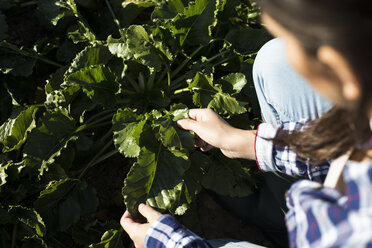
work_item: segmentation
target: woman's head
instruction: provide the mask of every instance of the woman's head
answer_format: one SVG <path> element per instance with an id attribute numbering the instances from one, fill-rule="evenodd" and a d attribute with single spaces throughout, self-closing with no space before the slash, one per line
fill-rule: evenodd
<path id="1" fill-rule="evenodd" d="M 372 115 L 372 51 L 371 47 L 372 41 L 372 20 L 371 3 L 365 0 L 259 0 L 263 13 L 263 21 L 273 34 L 282 38 L 286 44 L 286 53 L 289 61 L 298 72 L 304 76 L 315 89 L 336 104 L 335 108 L 321 118 L 312 122 L 308 130 L 282 137 L 276 141 L 294 146 L 296 151 L 303 156 L 324 159 L 337 156 L 358 145 L 368 139 L 371 133 L 367 122 Z"/>
<path id="2" fill-rule="evenodd" d="M 368 10 L 372 7 L 371 2 L 364 0 L 262 0 L 261 5 L 263 9 L 263 21 L 274 35 L 282 37 L 286 44 L 287 49 L 286 53 L 291 64 L 321 93 L 341 107 L 356 109 L 360 104 L 369 105 L 363 98 L 369 99 L 372 94 L 372 77 L 370 72 L 372 51 L 370 47 L 372 43 L 372 13 Z"/>

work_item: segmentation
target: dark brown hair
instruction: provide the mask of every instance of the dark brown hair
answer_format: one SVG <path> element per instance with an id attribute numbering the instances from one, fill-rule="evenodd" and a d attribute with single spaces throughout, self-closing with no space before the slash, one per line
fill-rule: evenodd
<path id="1" fill-rule="evenodd" d="M 298 39 L 308 55 L 315 58 L 318 48 L 322 45 L 330 45 L 344 55 L 357 74 L 361 84 L 362 92 L 360 100 L 356 105 L 349 108 L 334 107 L 320 118 L 309 123 L 309 127 L 302 131 L 296 131 L 290 134 L 279 132 L 274 141 L 278 144 L 291 146 L 294 151 L 303 158 L 310 158 L 315 163 L 321 163 L 328 158 L 337 157 L 350 149 L 358 146 L 370 138 L 371 132 L 369 125 L 369 116 L 372 105 L 372 53 L 372 23 L 371 2 L 366 0 L 257 0 L 263 11 L 289 31 Z"/>

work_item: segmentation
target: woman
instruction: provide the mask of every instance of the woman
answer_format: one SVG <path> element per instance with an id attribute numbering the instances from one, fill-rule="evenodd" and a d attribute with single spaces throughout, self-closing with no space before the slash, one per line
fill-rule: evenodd
<path id="1" fill-rule="evenodd" d="M 211 110 L 190 110 L 190 119 L 178 121 L 178 125 L 185 129 L 194 131 L 200 138 L 197 143 L 201 149 L 206 151 L 214 147 L 220 148 L 227 157 L 237 158 L 256 159 L 258 164 L 263 171 L 277 171 L 305 177 L 311 180 L 300 180 L 292 185 L 286 196 L 287 202 L 286 224 L 289 235 L 289 243 L 291 247 L 328 247 L 343 246 L 367 247 L 372 246 L 372 146 L 371 138 L 372 110 L 372 75 L 370 71 L 372 54 L 372 21 L 371 4 L 365 0 L 260 0 L 263 11 L 262 21 L 271 33 L 282 39 L 272 41 L 264 47 L 256 59 L 254 72 L 255 84 L 265 122 L 261 124 L 256 132 L 237 129 L 230 126 Z M 149 220 L 147 224 L 136 223 L 127 212 L 122 216 L 121 223 L 137 247 L 224 247 L 213 240 L 208 242 L 182 227 L 169 215 L 162 215 L 143 203 L 138 210 Z M 328 161 L 351 152 L 351 155 L 342 172 L 342 176 L 338 178 L 337 188 L 323 187 L 322 183 L 329 167 Z M 285 62 L 279 54 L 283 43 L 286 57 L 291 66 L 320 94 L 332 102 L 334 106 L 324 114 L 332 106 L 310 88 L 290 69 L 276 70 L 269 66 L 284 66 Z M 225 242 L 226 246 L 250 247 L 247 242 L 231 243 Z M 272 59 L 283 63 L 271 63 L 268 51 L 272 51 Z M 305 123 L 301 119 L 313 120 Z"/>

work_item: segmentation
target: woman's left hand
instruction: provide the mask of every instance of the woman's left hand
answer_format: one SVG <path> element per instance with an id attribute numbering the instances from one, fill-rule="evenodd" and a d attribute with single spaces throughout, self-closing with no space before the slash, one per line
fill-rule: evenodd
<path id="1" fill-rule="evenodd" d="M 125 211 L 120 221 L 121 225 L 126 232 L 127 232 L 129 236 L 132 240 L 133 241 L 136 248 L 143 248 L 144 246 L 144 241 L 147 230 L 149 229 L 153 222 L 157 220 L 162 214 L 158 212 L 151 207 L 147 205 L 143 204 L 139 204 L 138 211 L 147 219 L 148 223 L 140 223 L 135 221 L 129 213 L 128 211 Z"/>

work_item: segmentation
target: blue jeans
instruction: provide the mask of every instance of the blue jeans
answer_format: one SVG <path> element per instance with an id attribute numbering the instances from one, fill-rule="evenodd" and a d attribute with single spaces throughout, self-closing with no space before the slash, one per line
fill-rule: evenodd
<path id="1" fill-rule="evenodd" d="M 302 119 L 312 120 L 318 118 L 332 107 L 331 103 L 318 94 L 290 65 L 285 56 L 285 49 L 283 41 L 279 39 L 273 39 L 264 45 L 259 52 L 255 60 L 253 68 L 253 78 L 263 120 L 268 123 L 278 125 L 288 121 L 298 121 Z M 265 173 L 266 183 L 261 190 L 250 196 L 243 198 L 233 198 L 214 195 L 214 198 L 224 207 L 237 216 L 248 222 L 256 224 L 260 226 L 260 222 L 266 222 L 261 228 L 268 230 L 273 235 L 277 234 L 282 236 L 286 234 L 284 222 L 284 213 L 286 209 L 284 198 L 284 193 L 289 187 L 292 182 L 296 180 L 288 177 L 279 177 L 271 173 Z M 228 248 L 238 247 L 239 248 L 252 248 L 261 247 L 249 242 L 226 239 L 217 239 L 208 241 L 213 247 Z M 283 244 L 283 239 L 281 239 L 277 242 Z"/>

